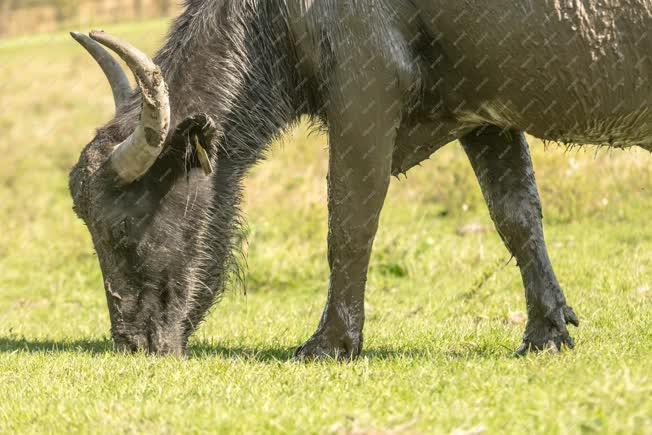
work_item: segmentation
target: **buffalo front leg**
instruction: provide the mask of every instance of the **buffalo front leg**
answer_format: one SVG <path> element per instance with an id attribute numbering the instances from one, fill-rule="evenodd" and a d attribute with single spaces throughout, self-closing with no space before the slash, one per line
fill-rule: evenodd
<path id="1" fill-rule="evenodd" d="M 330 145 L 328 180 L 328 205 L 329 211 L 328 234 L 328 259 L 330 270 L 330 279 L 327 300 L 316 333 L 295 352 L 298 359 L 330 358 L 339 359 L 351 359 L 357 357 L 362 349 L 365 314 L 364 309 L 364 298 L 368 266 L 381 211 L 390 182 L 393 146 L 396 133 L 396 118 L 364 115 L 361 111 L 361 115 L 355 124 L 341 118 L 329 119 Z M 388 116 L 392 111 L 382 108 L 382 116 Z"/>
<path id="2" fill-rule="evenodd" d="M 549 259 L 543 233 L 541 206 L 528 146 L 524 134 L 518 131 L 500 129 L 496 127 L 485 127 L 468 134 L 461 141 L 474 169 L 497 230 L 511 253 L 517 260 L 524 284 L 528 315 L 528 319 L 522 345 L 516 352 L 520 356 L 531 350 L 561 349 L 562 345 L 572 348 L 574 344 L 565 325 L 572 324 L 578 327 L 578 319 L 567 303 L 556 277 Z"/>
<path id="3" fill-rule="evenodd" d="M 337 42 L 332 44 L 333 59 L 337 59 L 329 73 L 328 86 L 324 87 L 324 107 L 329 133 L 328 204 L 329 213 L 328 230 L 328 258 L 330 273 L 327 301 L 316 331 L 310 339 L 296 351 L 297 359 L 327 358 L 348 359 L 357 357 L 362 350 L 363 338 L 365 291 L 368 266 L 381 211 L 389 185 L 394 147 L 404 105 L 403 99 L 408 93 L 407 85 L 412 78 L 411 72 L 403 66 L 410 62 L 399 57 L 408 50 L 387 50 L 387 41 L 379 37 L 373 17 L 377 10 L 363 6 L 365 2 L 343 2 L 333 10 L 341 25 Z M 396 34 L 391 46 L 408 45 Z"/>
<path id="4" fill-rule="evenodd" d="M 297 350 L 296 355 L 299 359 L 323 358 L 348 359 L 357 357 L 362 351 L 364 318 L 364 297 L 368 266 L 380 215 L 390 180 L 391 160 L 393 140 L 371 143 L 368 138 L 359 137 L 355 142 L 350 135 L 341 136 L 336 132 L 331 134 L 328 185 L 329 222 L 328 241 L 328 258 L 330 270 L 330 280 L 327 301 L 317 330 L 313 336 Z"/>

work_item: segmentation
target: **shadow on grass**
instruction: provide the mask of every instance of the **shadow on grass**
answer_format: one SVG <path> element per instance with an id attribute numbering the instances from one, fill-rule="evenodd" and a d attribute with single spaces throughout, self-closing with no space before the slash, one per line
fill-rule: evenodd
<path id="1" fill-rule="evenodd" d="M 374 361 L 416 360 L 435 359 L 463 360 L 494 359 L 502 359 L 509 355 L 503 349 L 497 348 L 482 348 L 458 350 L 452 350 L 432 348 L 422 349 L 414 348 L 410 349 L 387 347 L 373 347 L 363 351 L 362 359 Z M 261 348 L 228 347 L 204 343 L 198 343 L 189 347 L 190 358 L 196 358 L 217 357 L 223 359 L 245 360 L 261 362 L 283 362 L 293 360 L 296 347 Z"/>
<path id="2" fill-rule="evenodd" d="M 216 357 L 222 359 L 241 360 L 263 362 L 283 362 L 293 359 L 295 347 L 264 347 L 256 348 L 236 346 L 223 346 L 212 343 L 203 342 L 190 343 L 188 351 L 190 359 L 212 358 Z"/>
<path id="3" fill-rule="evenodd" d="M 0 353 L 32 353 L 36 354 L 43 353 L 85 353 L 97 355 L 114 353 L 112 339 L 62 340 L 32 339 L 20 337 L 0 337 Z M 190 359 L 216 357 L 226 359 L 236 359 L 266 361 L 284 361 L 292 359 L 294 352 L 294 348 L 262 348 L 257 349 L 244 347 L 227 347 L 205 342 L 197 342 L 189 344 L 188 355 Z"/>
<path id="4" fill-rule="evenodd" d="M 109 339 L 64 340 L 32 339 L 17 337 L 0 337 L 0 354 L 22 353 L 37 354 L 68 353 L 85 353 L 95 355 L 113 353 L 113 342 Z M 294 353 L 294 348 L 285 347 L 269 348 L 228 347 L 206 342 L 196 342 L 189 345 L 188 353 L 189 359 L 215 358 L 258 361 L 262 362 L 283 361 L 292 360 Z"/>
<path id="5" fill-rule="evenodd" d="M 113 346 L 111 341 L 107 339 L 103 340 L 62 340 L 58 341 L 52 340 L 36 340 L 24 338 L 12 337 L 0 337 L 0 353 L 18 353 L 22 352 L 29 353 L 84 353 L 99 354 L 112 352 Z"/>
<path id="6" fill-rule="evenodd" d="M 111 339 L 65 340 L 47 340 L 5 337 L 0 337 L 0 353 L 32 353 L 37 354 L 60 353 L 86 353 L 94 355 L 114 353 Z M 454 360 L 493 359 L 502 359 L 506 357 L 505 352 L 493 347 L 481 347 L 466 349 L 462 351 L 431 348 L 425 349 L 410 349 L 386 347 L 373 347 L 363 352 L 363 359 L 382 361 L 388 361 L 401 359 L 408 360 L 443 358 Z M 194 342 L 189 346 L 188 353 L 189 359 L 215 358 L 246 361 L 265 362 L 285 362 L 293 359 L 295 347 L 264 347 L 256 348 L 236 346 L 223 346 L 208 342 Z"/>

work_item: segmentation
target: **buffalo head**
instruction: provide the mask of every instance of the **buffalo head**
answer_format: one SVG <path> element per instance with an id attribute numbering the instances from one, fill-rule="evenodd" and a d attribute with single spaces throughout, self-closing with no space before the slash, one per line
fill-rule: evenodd
<path id="1" fill-rule="evenodd" d="M 213 169 L 217 169 L 217 157 L 214 145 L 215 127 L 209 115 L 197 114 L 183 118 L 174 125 L 167 85 L 159 68 L 149 57 L 130 45 L 102 32 L 93 32 L 88 36 L 74 33 L 73 37 L 93 56 L 102 68 L 112 88 L 116 106 L 116 117 L 97 132 L 96 136 L 85 148 L 70 175 L 69 185 L 76 213 L 84 221 L 90 232 L 103 274 L 111 321 L 111 332 L 117 350 L 184 354 L 187 340 L 213 300 L 222 280 L 220 255 L 216 255 L 208 234 L 215 234 L 208 217 L 213 211 L 216 194 Z M 123 70 L 104 47 L 108 47 L 123 59 L 135 76 L 140 90 L 133 91 Z"/>

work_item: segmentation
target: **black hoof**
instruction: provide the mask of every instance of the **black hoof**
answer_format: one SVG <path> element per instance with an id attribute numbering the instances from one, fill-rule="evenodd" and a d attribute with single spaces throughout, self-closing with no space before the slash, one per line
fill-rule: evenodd
<path id="1" fill-rule="evenodd" d="M 323 333 L 318 333 L 297 349 L 294 358 L 298 361 L 326 360 L 349 361 L 353 360 L 360 355 L 362 347 L 362 342 L 361 335 L 359 339 L 347 337 L 340 334 L 334 335 Z"/>
<path id="2" fill-rule="evenodd" d="M 568 306 L 564 306 L 541 318 L 529 319 L 522 344 L 515 352 L 513 356 L 521 357 L 526 355 L 531 352 L 549 352 L 556 353 L 561 351 L 565 348 L 572 349 L 576 346 L 568 331 L 567 326 L 569 324 L 579 327 L 579 321 L 572 308 Z"/>

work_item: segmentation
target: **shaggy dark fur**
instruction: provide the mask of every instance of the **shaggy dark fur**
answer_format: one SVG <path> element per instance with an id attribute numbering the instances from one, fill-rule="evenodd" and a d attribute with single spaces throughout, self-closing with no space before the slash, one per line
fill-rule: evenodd
<path id="1" fill-rule="evenodd" d="M 135 93 L 131 106 L 98 132 L 71 173 L 70 186 L 77 212 L 89 226 L 104 274 L 112 322 L 112 336 L 121 347 L 159 352 L 183 352 L 187 340 L 222 291 L 229 275 L 239 275 L 237 260 L 242 224 L 238 207 L 241 197 L 241 181 L 250 166 L 263 157 L 266 145 L 296 120 L 301 113 L 297 108 L 302 89 L 294 87 L 298 80 L 291 62 L 273 62 L 288 55 L 289 42 L 285 23 L 272 19 L 268 8 L 258 8 L 251 2 L 189 1 L 186 12 L 176 22 L 165 45 L 156 58 L 170 89 L 173 125 L 180 124 L 171 136 L 163 154 L 145 178 L 125 187 L 119 187 L 106 163 L 112 147 L 126 138 L 134 129 L 140 109 L 140 93 Z M 191 130 L 201 131 L 216 171 L 210 178 L 202 173 L 188 139 Z M 207 119 L 221 121 L 205 128 Z"/>

